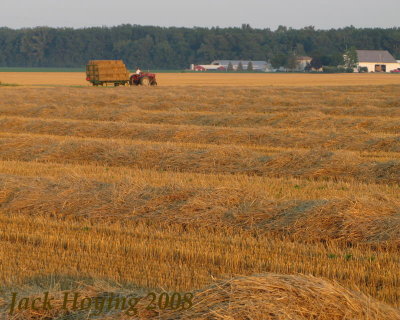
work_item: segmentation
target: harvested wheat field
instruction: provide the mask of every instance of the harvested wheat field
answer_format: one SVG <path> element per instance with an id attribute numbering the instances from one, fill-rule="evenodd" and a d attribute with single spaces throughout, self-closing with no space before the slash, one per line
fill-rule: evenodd
<path id="1" fill-rule="evenodd" d="M 299 76 L 277 75 L 256 75 L 243 86 L 238 83 L 238 74 L 231 78 L 179 74 L 169 78 L 167 85 L 155 88 L 32 87 L 0 87 L 0 309 L 8 313 L 12 291 L 33 299 L 47 292 L 55 296 L 52 310 L 18 309 L 6 319 L 86 319 L 91 315 L 100 319 L 195 319 L 346 320 L 365 319 L 388 320 L 400 319 L 400 77 L 380 75 L 315 75 L 302 83 Z M 122 310 L 83 308 L 63 310 L 63 294 L 72 290 L 92 301 L 113 295 L 120 298 L 133 294 L 137 303 L 131 315 Z M 176 305 L 170 300 L 159 301 L 151 308 L 151 294 L 180 298 Z M 256 77 L 265 76 L 262 87 Z"/>
<path id="2" fill-rule="evenodd" d="M 247 74 L 240 74 L 180 73 L 159 73 L 157 76 L 157 81 L 159 85 L 172 87 L 181 86 L 190 86 L 247 87 L 262 86 L 279 87 L 283 86 L 288 87 L 319 86 L 347 86 L 400 84 L 400 76 L 396 74 L 265 74 L 261 73 Z M 91 86 L 86 80 L 85 73 L 75 72 L 0 72 L 0 82 L 29 86 Z"/>

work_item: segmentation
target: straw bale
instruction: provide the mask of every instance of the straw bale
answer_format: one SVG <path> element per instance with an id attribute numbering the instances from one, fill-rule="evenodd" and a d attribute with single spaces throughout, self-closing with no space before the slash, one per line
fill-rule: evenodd
<path id="1" fill-rule="evenodd" d="M 87 75 L 90 79 L 98 81 L 120 81 L 125 80 L 125 81 L 129 79 L 129 73 L 125 65 L 122 60 L 90 60 L 87 69 Z"/>

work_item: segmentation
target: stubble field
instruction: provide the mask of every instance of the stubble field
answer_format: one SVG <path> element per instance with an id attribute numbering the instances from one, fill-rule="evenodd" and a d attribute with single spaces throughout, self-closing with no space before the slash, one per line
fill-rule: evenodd
<path id="1" fill-rule="evenodd" d="M 205 73 L 204 73 L 161 73 L 157 74 L 157 82 L 164 87 L 185 87 L 189 86 L 204 87 L 214 86 L 221 87 L 255 87 L 259 86 L 280 87 L 328 86 L 345 86 L 382 85 L 399 84 L 400 80 L 398 74 L 289 74 L 281 74 L 277 73 L 265 74 L 260 73 L 248 74 Z M 18 84 L 26 86 L 91 86 L 86 80 L 86 73 L 74 72 L 0 72 L 0 80 L 4 83 Z"/>
<path id="2" fill-rule="evenodd" d="M 135 87 L 103 88 L 69 87 L 64 85 L 85 85 L 75 74 L 62 83 L 62 73 L 18 78 L 20 74 L 0 74 L 0 82 L 24 84 L 19 87 L 0 87 L 0 283 L 8 289 L 18 288 L 32 294 L 46 288 L 58 293 L 73 285 L 95 296 L 105 290 L 157 290 L 195 292 L 194 306 L 188 311 L 142 312 L 140 318 L 179 319 L 400 319 L 400 75 L 223 75 L 162 74 L 157 88 Z M 50 314 L 16 314 L 13 319 L 43 319 Z M 125 319 L 123 315 L 112 315 L 113 319 Z"/>

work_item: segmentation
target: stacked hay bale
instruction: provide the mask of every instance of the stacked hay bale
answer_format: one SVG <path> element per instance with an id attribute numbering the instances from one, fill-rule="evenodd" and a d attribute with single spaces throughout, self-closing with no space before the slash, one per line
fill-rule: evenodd
<path id="1" fill-rule="evenodd" d="M 122 60 L 90 60 L 86 68 L 87 77 L 92 81 L 101 82 L 128 81 L 130 74 Z"/>

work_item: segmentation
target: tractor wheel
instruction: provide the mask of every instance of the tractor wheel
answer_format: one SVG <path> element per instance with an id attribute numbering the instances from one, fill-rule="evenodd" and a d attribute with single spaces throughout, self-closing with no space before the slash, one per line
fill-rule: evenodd
<path id="1" fill-rule="evenodd" d="M 149 77 L 145 76 L 146 77 L 142 77 L 140 80 L 140 84 L 143 86 L 149 86 L 151 85 L 151 81 Z"/>
<path id="2" fill-rule="evenodd" d="M 156 80 L 154 78 L 151 82 L 151 86 L 157 86 L 158 85 Z"/>
<path id="3" fill-rule="evenodd" d="M 131 77 L 129 83 L 131 86 L 138 86 L 140 84 L 140 80 L 136 80 L 135 78 Z"/>

